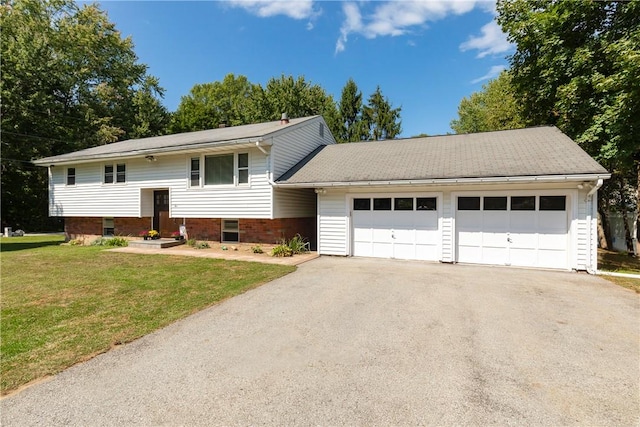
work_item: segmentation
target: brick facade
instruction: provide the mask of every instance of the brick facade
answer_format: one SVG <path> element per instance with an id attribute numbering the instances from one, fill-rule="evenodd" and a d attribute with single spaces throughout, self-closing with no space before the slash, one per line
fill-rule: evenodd
<path id="1" fill-rule="evenodd" d="M 316 217 L 307 217 L 305 218 L 263 219 L 239 219 L 240 242 L 249 243 L 259 243 L 270 244 L 277 243 L 282 239 L 290 239 L 298 233 L 310 242 L 312 248 L 315 248 L 317 239 L 316 232 Z M 99 217 L 66 217 L 65 222 L 65 231 L 67 239 L 85 239 L 96 238 L 102 235 L 103 219 Z M 221 241 L 221 219 L 201 218 L 187 218 L 185 224 L 187 229 L 188 237 L 200 240 Z M 140 218 L 126 217 L 114 218 L 114 234 L 118 236 L 128 236 L 137 237 L 140 231 L 150 229 L 152 221 L 149 217 Z"/>

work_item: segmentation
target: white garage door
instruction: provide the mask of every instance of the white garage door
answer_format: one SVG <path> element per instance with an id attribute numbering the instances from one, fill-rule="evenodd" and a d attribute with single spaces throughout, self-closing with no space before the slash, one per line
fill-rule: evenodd
<path id="1" fill-rule="evenodd" d="M 498 265 L 526 266 L 552 268 L 568 268 L 568 244 L 569 240 L 568 229 L 567 196 L 551 196 L 539 195 L 537 196 L 473 196 L 457 197 L 456 223 L 457 261 L 462 262 Z"/>
<path id="2" fill-rule="evenodd" d="M 421 260 L 440 260 L 440 235 L 438 225 L 438 197 L 386 196 L 360 197 L 352 199 L 353 248 L 351 253 L 356 256 Z"/>

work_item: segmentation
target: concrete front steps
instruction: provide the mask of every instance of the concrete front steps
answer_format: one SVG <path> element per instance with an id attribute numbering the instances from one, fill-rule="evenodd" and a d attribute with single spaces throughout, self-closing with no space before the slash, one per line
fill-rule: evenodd
<path id="1" fill-rule="evenodd" d="M 186 243 L 185 239 L 179 240 L 162 238 L 155 240 L 130 240 L 128 244 L 129 247 L 148 249 L 156 249 L 167 248 L 182 245 Z"/>

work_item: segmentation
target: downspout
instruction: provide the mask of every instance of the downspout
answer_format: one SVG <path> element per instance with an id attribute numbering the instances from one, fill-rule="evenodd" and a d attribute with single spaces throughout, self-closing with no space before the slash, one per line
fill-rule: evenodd
<path id="1" fill-rule="evenodd" d="M 591 214 L 590 215 L 591 219 L 589 222 L 590 235 L 588 249 L 588 255 L 587 272 L 590 274 L 597 275 L 597 237 L 595 237 L 596 241 L 594 243 L 594 235 L 597 235 L 597 217 L 598 213 L 597 208 L 597 198 L 594 203 L 593 197 L 602 186 L 603 184 L 603 179 L 598 179 L 596 183 L 587 194 L 586 198 L 590 205 Z M 593 261 L 593 251 L 595 248 L 595 263 Z M 596 268 L 593 268 L 594 263 Z"/>

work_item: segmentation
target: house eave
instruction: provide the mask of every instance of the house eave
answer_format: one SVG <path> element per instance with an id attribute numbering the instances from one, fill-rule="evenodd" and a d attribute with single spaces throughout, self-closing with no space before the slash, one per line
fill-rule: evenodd
<path id="1" fill-rule="evenodd" d="M 591 174 L 557 175 L 521 176 L 495 177 L 460 178 L 424 179 L 398 180 L 364 181 L 336 182 L 281 183 L 275 182 L 274 185 L 278 187 L 289 188 L 337 188 L 360 187 L 395 186 L 441 186 L 471 184 L 532 183 L 551 183 L 574 182 L 587 182 L 596 181 L 599 179 L 609 179 L 612 174 Z"/>
<path id="2" fill-rule="evenodd" d="M 108 160 L 124 160 L 143 157 L 150 155 L 160 155 L 179 154 L 191 152 L 197 152 L 208 151 L 212 149 L 226 149 L 230 147 L 237 148 L 254 148 L 257 141 L 263 145 L 271 145 L 271 140 L 266 140 L 262 137 L 253 137 L 249 138 L 226 141 L 220 141 L 208 143 L 197 143 L 175 147 L 154 148 L 138 150 L 134 150 L 118 153 L 112 153 L 98 154 L 83 156 L 78 156 L 71 158 L 56 159 L 52 157 L 34 160 L 32 163 L 38 166 L 48 167 L 54 165 L 68 165 L 82 163 L 87 163 L 100 162 Z"/>

